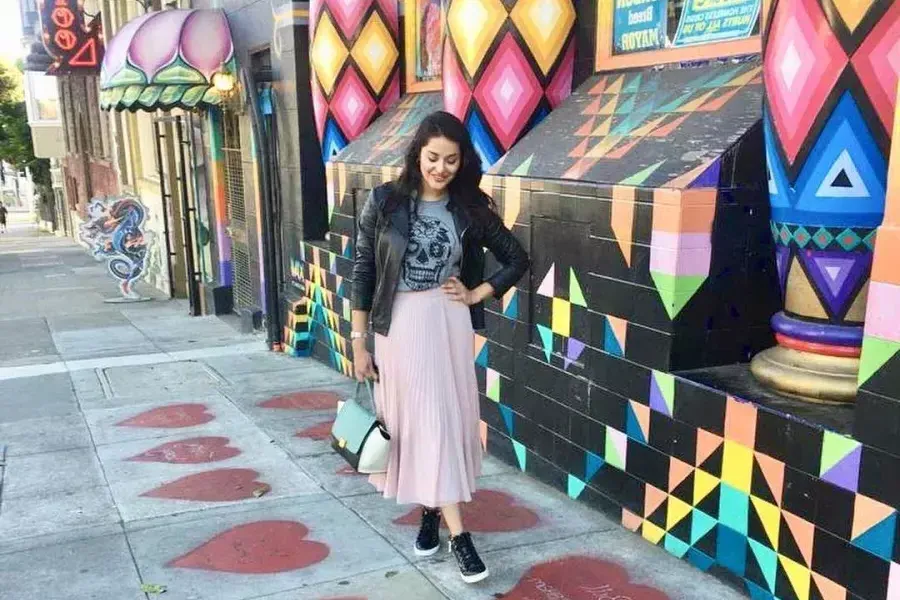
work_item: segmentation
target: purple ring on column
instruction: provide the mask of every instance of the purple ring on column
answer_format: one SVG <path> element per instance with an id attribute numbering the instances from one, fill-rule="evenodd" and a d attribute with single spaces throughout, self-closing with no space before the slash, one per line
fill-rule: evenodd
<path id="1" fill-rule="evenodd" d="M 771 326 L 777 332 L 787 336 L 805 341 L 844 346 L 861 346 L 863 335 L 863 326 L 842 326 L 830 324 L 813 323 L 792 318 L 779 311 L 771 318 Z"/>

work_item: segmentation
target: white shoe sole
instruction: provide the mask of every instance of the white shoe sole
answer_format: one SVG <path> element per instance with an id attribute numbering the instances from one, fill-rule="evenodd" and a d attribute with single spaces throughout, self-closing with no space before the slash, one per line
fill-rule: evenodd
<path id="1" fill-rule="evenodd" d="M 423 557 L 431 556 L 437 553 L 440 548 L 440 544 L 431 549 L 427 550 L 420 550 L 414 543 L 414 552 L 416 556 Z"/>
<path id="2" fill-rule="evenodd" d="M 474 575 L 470 575 L 468 576 L 461 574 L 463 581 L 469 584 L 476 583 L 481 581 L 485 579 L 489 576 L 489 570 L 486 568 L 484 572 Z"/>

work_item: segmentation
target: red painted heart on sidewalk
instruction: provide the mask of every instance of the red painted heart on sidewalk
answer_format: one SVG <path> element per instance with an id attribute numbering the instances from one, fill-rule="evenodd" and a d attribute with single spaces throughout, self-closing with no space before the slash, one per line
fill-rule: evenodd
<path id="1" fill-rule="evenodd" d="M 537 514 L 529 508 L 516 504 L 516 498 L 504 492 L 487 489 L 475 491 L 472 502 L 462 504 L 462 515 L 466 530 L 473 532 L 489 533 L 521 531 L 535 527 L 540 520 Z M 405 515 L 394 520 L 395 524 L 417 526 L 420 521 L 421 509 L 415 508 Z M 446 528 L 446 523 L 442 522 L 442 527 Z"/>
<path id="2" fill-rule="evenodd" d="M 309 533 L 308 528 L 300 522 L 271 520 L 248 523 L 222 532 L 202 545 L 184 555 L 169 562 L 166 566 L 246 574 L 259 574 L 276 573 L 300 569 L 321 562 L 330 554 L 330 548 L 323 543 L 303 540 Z"/>
<path id="3" fill-rule="evenodd" d="M 333 419 L 307 428 L 296 433 L 294 437 L 306 438 L 319 441 L 326 440 L 329 438 L 334 421 Z"/>
<path id="4" fill-rule="evenodd" d="M 269 490 L 269 485 L 254 479 L 260 474 L 252 469 L 229 468 L 203 472 L 185 476 L 146 492 L 140 495 L 146 497 L 211 502 L 235 501 L 254 497 L 254 491 L 262 489 Z"/>
<path id="5" fill-rule="evenodd" d="M 212 421 L 215 417 L 207 412 L 208 408 L 205 404 L 185 403 L 165 406 L 149 410 L 115 424 L 119 426 L 154 428 L 181 428 L 199 425 Z"/>
<path id="6" fill-rule="evenodd" d="M 276 396 L 259 404 L 262 408 L 305 410 L 318 410 L 335 409 L 340 398 L 336 393 L 329 391 L 302 391 Z"/>
<path id="7" fill-rule="evenodd" d="M 196 437 L 162 444 L 125 460 L 139 462 L 157 462 L 177 464 L 194 464 L 215 462 L 230 459 L 242 453 L 239 449 L 229 446 L 230 439 L 226 437 Z"/>
<path id="8" fill-rule="evenodd" d="M 647 586 L 631 583 L 628 572 L 621 565 L 585 556 L 569 556 L 535 565 L 526 572 L 512 590 L 502 596 L 504 600 L 562 599 L 571 600 L 669 600 L 668 596 L 660 590 Z"/>

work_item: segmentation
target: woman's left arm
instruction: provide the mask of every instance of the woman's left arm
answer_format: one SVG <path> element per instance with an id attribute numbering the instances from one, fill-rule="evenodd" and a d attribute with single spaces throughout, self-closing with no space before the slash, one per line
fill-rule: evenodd
<path id="1" fill-rule="evenodd" d="M 486 211 L 486 216 L 483 228 L 483 244 L 495 257 L 502 267 L 485 280 L 485 284 L 490 285 L 492 289 L 489 295 L 500 298 L 521 279 L 530 266 L 529 257 L 519 241 L 504 224 L 497 213 L 490 209 Z"/>

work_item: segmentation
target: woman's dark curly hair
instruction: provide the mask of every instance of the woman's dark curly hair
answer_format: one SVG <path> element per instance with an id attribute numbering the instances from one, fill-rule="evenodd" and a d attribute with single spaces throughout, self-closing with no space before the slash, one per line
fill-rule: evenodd
<path id="1" fill-rule="evenodd" d="M 488 206 L 493 209 L 493 200 L 479 189 L 482 176 L 481 162 L 466 128 L 458 118 L 446 111 L 437 111 L 426 116 L 420 124 L 413 139 L 406 152 L 404 167 L 389 196 L 386 208 L 388 212 L 397 208 L 415 194 L 421 191 L 422 181 L 420 162 L 421 149 L 434 137 L 444 137 L 456 143 L 460 150 L 460 166 L 455 176 L 448 186 L 450 194 L 454 201 L 462 204 L 464 208 L 471 208 Z"/>

